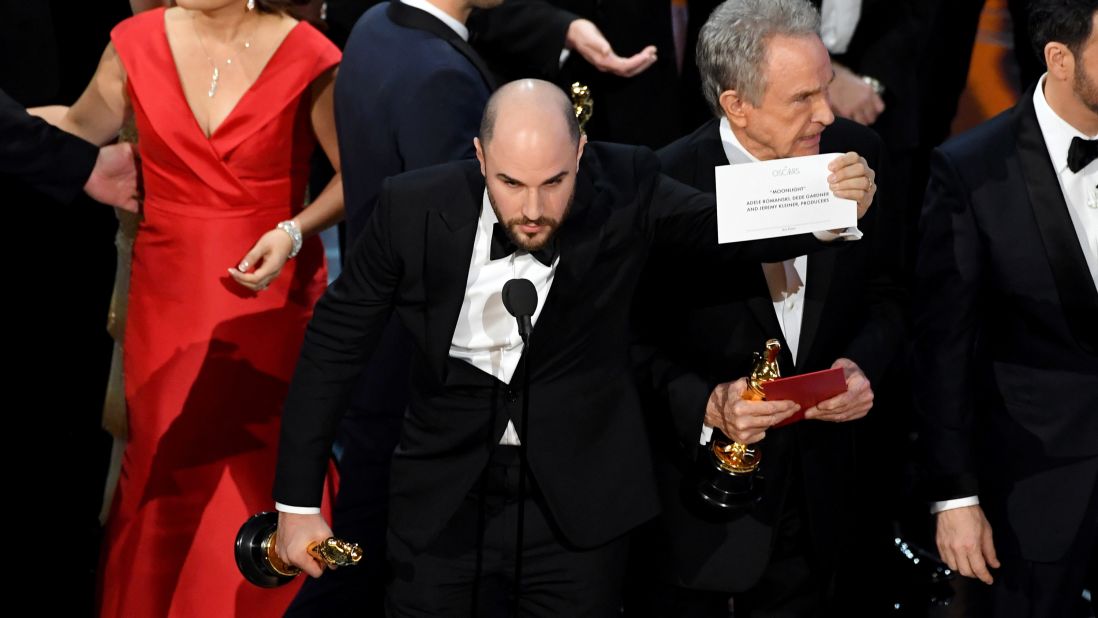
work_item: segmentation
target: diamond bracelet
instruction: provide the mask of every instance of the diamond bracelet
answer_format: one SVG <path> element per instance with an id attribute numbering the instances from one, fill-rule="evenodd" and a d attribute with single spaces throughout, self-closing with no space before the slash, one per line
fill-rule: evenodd
<path id="1" fill-rule="evenodd" d="M 293 258 L 297 255 L 302 247 L 303 240 L 299 225 L 293 220 L 286 220 L 277 224 L 277 229 L 281 229 L 290 236 L 292 243 L 292 248 L 288 257 Z"/>

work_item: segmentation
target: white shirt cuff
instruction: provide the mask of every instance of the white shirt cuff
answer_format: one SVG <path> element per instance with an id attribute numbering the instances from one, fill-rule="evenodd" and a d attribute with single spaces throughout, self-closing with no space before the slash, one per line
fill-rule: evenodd
<path id="1" fill-rule="evenodd" d="M 699 444 L 703 446 L 709 443 L 712 437 L 714 427 L 704 424 L 703 425 L 700 436 Z"/>
<path id="2" fill-rule="evenodd" d="M 570 56 L 571 50 L 564 48 L 561 52 L 559 58 L 558 64 L 558 68 L 563 67 L 563 66 Z"/>
<path id="3" fill-rule="evenodd" d="M 289 513 L 293 514 L 310 515 L 320 514 L 321 511 L 319 507 L 305 507 L 291 506 L 276 502 L 275 506 L 277 511 Z"/>
<path id="4" fill-rule="evenodd" d="M 931 514 L 936 514 L 943 511 L 964 507 L 979 505 L 979 501 L 978 496 L 970 496 L 966 497 L 934 502 L 931 505 Z"/>
<path id="5" fill-rule="evenodd" d="M 826 230 L 814 232 L 814 236 L 819 240 L 823 242 L 831 242 L 837 240 L 849 241 L 860 240 L 864 233 L 855 225 L 844 229 L 837 233 L 829 230 Z"/>

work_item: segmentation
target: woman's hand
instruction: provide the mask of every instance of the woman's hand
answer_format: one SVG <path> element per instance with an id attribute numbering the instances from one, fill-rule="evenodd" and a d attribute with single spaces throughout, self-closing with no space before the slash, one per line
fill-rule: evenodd
<path id="1" fill-rule="evenodd" d="M 256 292 L 266 289 L 273 280 L 277 278 L 288 259 L 293 245 L 292 241 L 288 234 L 282 230 L 276 228 L 264 234 L 243 259 L 237 267 L 228 269 L 229 275 L 241 285 Z"/>

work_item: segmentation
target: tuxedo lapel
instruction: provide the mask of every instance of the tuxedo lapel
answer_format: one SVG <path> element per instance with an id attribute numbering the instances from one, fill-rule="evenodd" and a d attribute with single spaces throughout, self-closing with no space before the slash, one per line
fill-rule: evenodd
<path id="1" fill-rule="evenodd" d="M 471 164 L 466 171 L 466 189 L 457 188 L 455 202 L 452 208 L 429 211 L 426 226 L 424 278 L 427 299 L 426 332 L 426 344 L 428 348 L 428 361 L 438 377 L 444 382 L 446 362 L 460 310 L 463 303 L 484 188 L 484 182 L 478 168 Z"/>
<path id="2" fill-rule="evenodd" d="M 470 61 L 481 75 L 490 91 L 494 91 L 497 85 L 492 73 L 477 52 L 451 28 L 429 13 L 402 3 L 397 0 L 393 0 L 388 4 L 387 15 L 396 24 L 404 27 L 417 29 L 432 33 L 447 42 Z"/>
<path id="3" fill-rule="evenodd" d="M 1098 351 L 1098 292 L 1093 283 L 1058 178 L 1049 158 L 1047 148 L 1037 120 L 1033 102 L 1032 87 L 1014 110 L 1014 119 L 1016 124 L 1017 150 L 1025 185 L 1067 320 L 1080 345 L 1092 353 Z"/>
<path id="4" fill-rule="evenodd" d="M 836 250 L 828 249 L 808 256 L 806 274 L 807 281 L 806 286 L 801 330 L 798 349 L 798 366 L 805 366 L 809 359 L 813 343 L 818 331 L 824 307 L 835 269 L 837 254 Z"/>

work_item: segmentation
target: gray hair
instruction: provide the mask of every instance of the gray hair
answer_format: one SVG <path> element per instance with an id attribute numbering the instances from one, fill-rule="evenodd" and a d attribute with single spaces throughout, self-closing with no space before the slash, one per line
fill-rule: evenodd
<path id="1" fill-rule="evenodd" d="M 717 116 L 723 115 L 719 100 L 721 93 L 727 90 L 735 90 L 749 104 L 758 105 L 765 90 L 764 69 L 768 39 L 780 35 L 796 36 L 819 35 L 820 15 L 807 0 L 726 0 L 714 10 L 700 31 L 696 54 L 696 61 L 701 76 L 703 95 Z"/>

